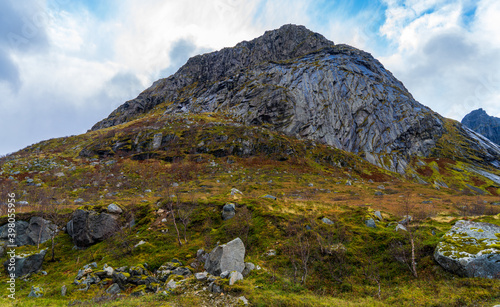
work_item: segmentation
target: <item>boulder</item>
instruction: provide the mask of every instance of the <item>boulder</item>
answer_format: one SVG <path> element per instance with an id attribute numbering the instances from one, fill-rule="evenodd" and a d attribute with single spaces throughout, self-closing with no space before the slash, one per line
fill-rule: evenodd
<path id="1" fill-rule="evenodd" d="M 252 271 L 256 268 L 254 264 L 250 262 L 245 262 L 245 267 L 242 273 L 243 276 L 245 277 Z"/>
<path id="2" fill-rule="evenodd" d="M 224 220 L 228 220 L 234 217 L 235 215 L 235 205 L 232 203 L 228 203 L 223 206 L 222 215 L 222 219 Z"/>
<path id="3" fill-rule="evenodd" d="M 436 248 L 434 255 L 435 260 L 446 270 L 463 277 L 474 277 L 493 278 L 500 279 L 500 226 L 488 223 L 484 223 L 460 220 L 444 235 L 442 240 Z"/>
<path id="4" fill-rule="evenodd" d="M 245 246 L 240 238 L 237 238 L 225 244 L 221 245 L 214 248 L 210 253 L 205 263 L 205 270 L 213 275 L 218 276 L 225 271 L 237 271 L 241 273 L 245 267 L 244 259 L 245 253 Z"/>
<path id="5" fill-rule="evenodd" d="M 121 290 L 118 284 L 116 283 L 112 284 L 106 291 L 106 293 L 113 295 L 115 295 L 121 292 Z"/>
<path id="6" fill-rule="evenodd" d="M 241 297 L 238 297 L 238 304 L 249 305 L 249 301 L 243 296 L 239 296 Z"/>
<path id="7" fill-rule="evenodd" d="M 221 293 L 222 291 L 222 287 L 215 283 L 216 282 L 211 282 L 209 285 L 208 290 L 213 293 Z"/>
<path id="8" fill-rule="evenodd" d="M 335 223 L 329 219 L 325 217 L 321 219 L 321 221 L 326 224 L 328 225 L 332 225 Z"/>
<path id="9" fill-rule="evenodd" d="M 369 220 L 365 220 L 365 225 L 368 227 L 372 228 L 376 228 L 376 224 L 374 220 L 372 219 L 367 219 Z"/>
<path id="10" fill-rule="evenodd" d="M 73 212 L 72 218 L 68 223 L 66 229 L 67 233 L 71 236 L 76 246 L 86 248 L 109 237 L 119 229 L 116 217 L 107 213 L 99 213 L 92 211 L 78 209 Z"/>
<path id="11" fill-rule="evenodd" d="M 42 297 L 44 292 L 42 288 L 41 287 L 37 287 L 33 286 L 31 288 L 30 294 L 29 292 L 28 297 Z"/>
<path id="12" fill-rule="evenodd" d="M 54 231 L 57 231 L 56 226 L 51 222 L 40 217 L 34 217 L 31 218 L 29 222 L 23 221 L 16 221 L 15 223 L 16 235 L 14 244 L 18 246 L 29 245 L 36 245 L 39 243 L 43 243 L 51 238 Z M 0 227 L 0 241 L 8 242 L 8 223 Z"/>
<path id="13" fill-rule="evenodd" d="M 9 271 L 9 265 L 11 258 L 4 262 L 4 267 L 7 273 L 14 273 L 17 278 L 25 275 L 30 273 L 37 272 L 41 268 L 44 258 L 46 254 L 47 250 L 43 250 L 38 253 L 33 254 L 22 257 L 18 256 L 14 258 L 15 263 L 14 267 L 14 271 Z"/>
<path id="14" fill-rule="evenodd" d="M 195 279 L 198 280 L 202 281 L 207 279 L 208 275 L 208 272 L 204 271 L 206 272 L 201 272 L 193 274 L 195 275 Z"/>
<path id="15" fill-rule="evenodd" d="M 113 203 L 109 204 L 111 205 L 108 205 L 107 209 L 108 213 L 115 214 L 121 214 L 123 211 L 119 206 Z"/>
<path id="16" fill-rule="evenodd" d="M 404 225 L 400 224 L 398 224 L 395 229 L 395 231 L 399 231 L 399 230 L 403 231 L 407 231 L 407 229 Z"/>
<path id="17" fill-rule="evenodd" d="M 230 286 L 235 284 L 238 280 L 243 280 L 243 276 L 240 272 L 236 271 L 232 271 L 229 276 L 229 284 Z"/>

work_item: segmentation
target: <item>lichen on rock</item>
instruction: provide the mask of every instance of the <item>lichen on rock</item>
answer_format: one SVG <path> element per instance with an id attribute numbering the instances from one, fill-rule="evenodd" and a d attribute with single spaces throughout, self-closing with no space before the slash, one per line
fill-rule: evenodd
<path id="1" fill-rule="evenodd" d="M 444 235 L 443 239 L 438 245 L 434 254 L 434 258 L 442 267 L 451 272 L 460 276 L 467 277 L 500 278 L 500 238 L 496 235 L 500 230 L 500 226 L 488 223 L 484 223 L 460 220 Z"/>

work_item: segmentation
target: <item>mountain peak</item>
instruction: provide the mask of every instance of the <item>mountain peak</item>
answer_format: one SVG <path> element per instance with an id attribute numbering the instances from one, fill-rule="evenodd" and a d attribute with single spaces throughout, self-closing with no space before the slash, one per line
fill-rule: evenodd
<path id="1" fill-rule="evenodd" d="M 462 120 L 462 124 L 466 126 L 476 132 L 484 136 L 493 142 L 500 145 L 500 118 L 495 117 L 488 115 L 486 111 L 481 108 L 473 111 L 466 115 Z"/>
<path id="2" fill-rule="evenodd" d="M 261 36 L 250 41 L 244 41 L 237 44 L 236 46 L 205 54 L 195 56 L 189 59 L 185 65 L 184 64 L 174 76 L 186 76 L 191 77 L 187 82 L 212 82 L 223 77 L 232 75 L 236 72 L 264 62 L 288 60 L 294 58 L 299 57 L 317 50 L 334 45 L 334 43 L 318 33 L 313 32 L 302 26 L 287 24 L 275 30 L 267 31 Z"/>
<path id="3" fill-rule="evenodd" d="M 245 126 L 256 126 L 265 124 L 272 130 L 302 139 L 314 140 L 340 149 L 359 154 L 372 163 L 404 174 L 413 156 L 430 156 L 441 137 L 447 131 L 442 117 L 416 101 L 400 81 L 396 78 L 368 53 L 346 45 L 334 43 L 302 26 L 286 25 L 276 30 L 268 31 L 258 38 L 240 43 L 233 47 L 193 57 L 172 76 L 159 80 L 134 99 L 123 104 L 108 117 L 94 126 L 93 130 L 114 126 L 136 119 L 156 107 L 166 116 L 181 113 L 221 113 L 229 116 Z M 500 148 L 495 147 L 486 152 L 479 147 L 478 154 L 484 153 L 484 163 L 499 161 Z M 466 149 L 474 147 L 474 140 L 463 131 L 466 139 L 472 142 Z"/>

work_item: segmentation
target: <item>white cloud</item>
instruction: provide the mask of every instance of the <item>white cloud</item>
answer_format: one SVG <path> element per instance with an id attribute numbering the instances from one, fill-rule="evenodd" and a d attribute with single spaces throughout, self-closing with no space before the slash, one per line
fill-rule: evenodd
<path id="1" fill-rule="evenodd" d="M 482 107 L 491 115 L 498 115 L 500 111 L 498 100 L 500 93 L 500 83 L 494 83 L 497 73 L 500 69 L 500 25 L 498 19 L 500 15 L 500 6 L 497 1 L 484 0 L 477 3 L 478 7 L 470 25 L 464 22 L 464 12 L 472 6 L 469 1 L 407 1 L 404 5 L 400 2 L 388 1 L 387 18 L 381 31 L 396 47 L 393 53 L 381 58 L 382 62 L 404 83 L 417 100 L 445 116 L 460 120 L 472 110 Z"/>

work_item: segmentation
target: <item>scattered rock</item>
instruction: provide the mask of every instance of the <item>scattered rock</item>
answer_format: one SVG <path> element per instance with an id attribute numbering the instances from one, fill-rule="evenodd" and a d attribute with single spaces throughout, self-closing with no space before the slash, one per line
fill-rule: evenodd
<path id="1" fill-rule="evenodd" d="M 14 258 L 10 258 L 4 262 L 4 267 L 7 273 L 14 273 L 17 278 L 25 275 L 30 273 L 37 272 L 41 268 L 44 258 L 46 254 L 47 250 L 43 250 L 38 253 L 33 254 L 22 257 L 18 256 Z M 8 271 L 8 266 L 10 259 L 14 259 L 15 261 L 14 271 Z"/>
<path id="2" fill-rule="evenodd" d="M 494 279 L 492 278 L 500 279 L 500 226 L 493 224 L 460 220 L 443 236 L 443 240 L 437 245 L 434 255 L 435 260 L 446 270 L 463 277 L 480 277 Z"/>
<path id="3" fill-rule="evenodd" d="M 221 293 L 222 291 L 222 290 L 221 286 L 217 285 L 215 282 L 211 282 L 209 285 L 208 290 L 213 293 Z"/>
<path id="4" fill-rule="evenodd" d="M 444 181 L 440 180 L 436 180 L 434 181 L 434 185 L 435 187 L 444 188 L 449 188 L 447 184 Z"/>
<path id="5" fill-rule="evenodd" d="M 367 219 L 369 220 L 365 220 L 365 225 L 368 227 L 372 228 L 376 228 L 376 224 L 374 220 L 372 219 Z"/>
<path id="6" fill-rule="evenodd" d="M 249 303 L 247 299 L 243 296 L 239 296 L 241 297 L 238 297 L 238 303 L 240 303 L 244 305 L 248 305 Z"/>
<path id="7" fill-rule="evenodd" d="M 248 276 L 250 272 L 254 270 L 256 268 L 254 264 L 250 262 L 245 262 L 245 267 L 242 273 L 242 274 L 244 277 Z"/>
<path id="8" fill-rule="evenodd" d="M 272 249 L 268 250 L 265 254 L 265 256 L 271 257 L 276 256 L 277 253 L 275 249 Z"/>
<path id="9" fill-rule="evenodd" d="M 78 209 L 73 212 L 72 219 L 67 223 L 66 232 L 72 237 L 74 242 L 77 247 L 88 247 L 109 237 L 119 229 L 118 224 L 116 220 L 116 216 L 105 213 L 98 213 L 94 211 L 89 211 Z"/>
<path id="10" fill-rule="evenodd" d="M 222 215 L 222 219 L 224 220 L 228 220 L 234 217 L 235 215 L 235 205 L 232 203 L 228 203 L 223 206 Z"/>
<path id="11" fill-rule="evenodd" d="M 230 286 L 235 284 L 238 280 L 243 280 L 243 276 L 240 272 L 236 271 L 232 271 L 229 276 L 229 284 Z"/>
<path id="12" fill-rule="evenodd" d="M 190 271 L 187 267 L 178 267 L 171 271 L 173 275 L 178 275 L 186 277 L 192 275 L 191 269 Z"/>
<path id="13" fill-rule="evenodd" d="M 377 196 L 381 196 L 386 195 L 384 193 L 380 191 L 377 191 L 373 194 Z"/>
<path id="14" fill-rule="evenodd" d="M 399 221 L 399 224 L 406 225 L 408 225 L 410 221 L 411 222 L 413 220 L 412 216 L 408 215 L 405 215 L 401 221 Z"/>
<path id="15" fill-rule="evenodd" d="M 115 214 L 121 214 L 123 211 L 119 206 L 113 203 L 109 205 L 108 205 L 107 209 L 108 213 Z"/>
<path id="16" fill-rule="evenodd" d="M 62 172 L 59 172 L 54 174 L 56 177 L 63 177 L 66 175 Z"/>
<path id="17" fill-rule="evenodd" d="M 115 295 L 121 292 L 120 286 L 116 283 L 113 283 L 106 291 L 106 293 L 113 295 Z"/>
<path id="18" fill-rule="evenodd" d="M 482 189 L 475 187 L 469 184 L 466 184 L 466 186 L 477 194 L 482 195 L 486 194 L 485 193 Z"/>
<path id="19" fill-rule="evenodd" d="M 332 225 L 335 223 L 329 219 L 325 217 L 323 219 L 322 217 L 322 222 L 328 225 Z"/>
<path id="20" fill-rule="evenodd" d="M 244 261 L 245 251 L 245 247 L 243 243 L 239 237 L 225 244 L 221 245 L 214 248 L 210 253 L 205 263 L 205 270 L 211 274 L 217 276 L 224 271 L 231 271 L 235 270 L 241 273 L 245 267 Z"/>
<path id="21" fill-rule="evenodd" d="M 67 290 L 66 284 L 65 286 L 64 284 L 61 288 L 61 296 L 66 296 Z"/>
<path id="22" fill-rule="evenodd" d="M 39 240 L 39 243 L 43 243 L 50 239 L 52 235 L 57 229 L 56 225 L 51 222 L 40 217 L 35 216 L 30 219 L 29 223 L 25 221 L 16 221 L 14 227 L 16 231 L 16 235 L 14 245 L 20 246 L 29 245 L 37 245 Z M 8 225 L 6 224 L 0 227 L 0 242 L 8 242 Z"/>
<path id="23" fill-rule="evenodd" d="M 40 287 L 32 286 L 31 289 L 30 294 L 29 292 L 28 297 L 42 297 L 44 293 L 43 289 Z"/>
<path id="24" fill-rule="evenodd" d="M 232 188 L 230 194 L 231 196 L 235 196 L 237 194 L 243 195 L 243 193 L 237 189 L 236 188 Z"/>
<path id="25" fill-rule="evenodd" d="M 194 275 L 196 279 L 197 280 L 198 280 L 202 281 L 207 279 L 208 273 L 209 272 L 203 271 L 205 272 L 195 273 Z"/>
<path id="26" fill-rule="evenodd" d="M 177 288 L 177 283 L 173 280 L 171 280 L 167 283 L 166 288 L 169 289 L 173 289 Z"/>
<path id="27" fill-rule="evenodd" d="M 140 246 L 141 245 L 145 244 L 147 242 L 142 240 L 139 242 L 135 245 L 134 244 L 134 248 L 136 248 Z"/>
<path id="28" fill-rule="evenodd" d="M 375 211 L 374 213 L 378 220 L 382 221 L 383 219 L 383 218 L 380 211 Z"/>
<path id="29" fill-rule="evenodd" d="M 77 198 L 79 199 L 75 199 L 74 202 L 75 203 L 81 203 L 85 201 L 81 198 Z"/>
<path id="30" fill-rule="evenodd" d="M 400 231 L 398 230 L 407 231 L 407 229 L 404 225 L 400 224 L 398 224 L 395 229 L 395 231 Z"/>

